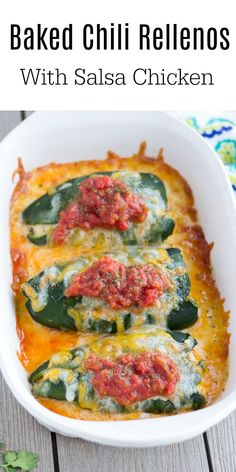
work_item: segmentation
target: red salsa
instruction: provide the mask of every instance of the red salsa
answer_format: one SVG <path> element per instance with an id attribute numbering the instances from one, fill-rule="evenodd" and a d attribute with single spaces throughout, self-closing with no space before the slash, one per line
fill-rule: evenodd
<path id="1" fill-rule="evenodd" d="M 171 396 L 175 391 L 176 385 L 180 378 L 179 370 L 177 364 L 172 360 L 163 354 L 154 352 L 146 352 L 136 355 L 129 353 L 121 356 L 114 361 L 109 359 L 104 359 L 92 354 L 84 363 L 84 368 L 94 373 L 92 380 L 92 385 L 100 397 L 108 396 L 113 398 L 121 405 L 127 405 L 160 395 L 165 396 Z"/>
<path id="2" fill-rule="evenodd" d="M 126 266 L 106 256 L 95 262 L 87 269 L 81 273 L 73 277 L 71 285 L 66 289 L 65 294 L 68 297 L 84 296 L 97 297 L 105 301 L 114 309 L 136 305 L 143 307 L 149 306 L 155 303 L 158 298 L 163 294 L 165 290 L 169 288 L 170 283 L 165 274 L 161 273 L 151 264 Z"/>
<path id="3" fill-rule="evenodd" d="M 81 182 L 79 189 L 78 197 L 61 212 L 58 224 L 55 230 L 53 240 L 57 243 L 63 242 L 70 230 L 77 227 L 87 230 L 96 227 L 102 227 L 110 229 L 117 229 L 125 232 L 129 227 L 129 222 L 134 222 L 139 223 L 144 221 L 147 215 L 147 210 L 142 200 L 132 193 L 128 187 L 122 182 L 107 176 L 100 176 L 96 177 L 91 177 Z"/>

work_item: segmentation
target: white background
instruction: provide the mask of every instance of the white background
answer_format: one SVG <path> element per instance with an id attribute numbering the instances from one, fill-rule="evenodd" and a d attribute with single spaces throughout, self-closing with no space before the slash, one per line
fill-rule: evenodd
<path id="1" fill-rule="evenodd" d="M 0 56 L 1 60 L 0 81 L 0 110 L 8 109 L 71 110 L 75 109 L 94 110 L 148 110 L 163 109 L 182 110 L 192 108 L 200 110 L 235 109 L 236 105 L 235 83 L 236 69 L 236 0 L 215 1 L 211 0 L 145 0 L 120 0 L 116 2 L 112 0 L 69 1 L 53 0 L 7 0 L 1 8 L 0 25 Z M 28 67 L 57 68 L 72 74 L 77 67 L 85 68 L 87 72 L 95 72 L 100 66 L 107 72 L 122 72 L 131 78 L 133 70 L 139 67 L 150 68 L 157 72 L 164 68 L 168 71 L 174 71 L 180 67 L 187 72 L 212 72 L 216 86 L 137 86 L 130 80 L 127 86 L 54 86 L 24 86 L 19 69 Z M 138 51 L 138 23 L 146 23 L 152 26 L 163 26 L 167 23 L 178 23 L 178 27 L 229 27 L 231 48 L 227 51 L 218 50 L 212 51 Z M 75 35 L 73 51 L 36 51 L 10 51 L 10 23 L 19 23 L 22 27 L 35 26 L 38 22 L 47 27 L 53 26 L 64 27 L 73 22 Z M 130 23 L 130 51 L 86 51 L 82 49 L 80 32 L 84 23 L 101 24 L 107 27 L 111 22 Z"/>

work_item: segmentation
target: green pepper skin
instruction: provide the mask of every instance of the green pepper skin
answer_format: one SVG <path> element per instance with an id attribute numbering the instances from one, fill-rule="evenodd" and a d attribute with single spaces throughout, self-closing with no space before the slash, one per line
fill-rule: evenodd
<path id="1" fill-rule="evenodd" d="M 172 310 L 168 316 L 167 321 L 167 327 L 171 330 L 178 330 L 185 329 L 193 325 L 198 319 L 198 308 L 194 301 L 188 300 L 183 302 L 180 306 L 178 310 Z"/>
<path id="2" fill-rule="evenodd" d="M 176 267 L 182 264 L 183 264 L 183 260 L 181 252 L 178 248 L 171 247 L 166 249 L 167 252 L 170 257 L 169 267 L 172 268 Z"/>
<path id="3" fill-rule="evenodd" d="M 177 410 L 174 404 L 169 400 L 156 399 L 154 400 L 150 400 L 146 401 L 143 407 L 143 411 L 146 413 L 155 414 L 170 414 L 176 411 Z M 196 410 L 203 408 L 206 404 L 206 399 L 203 395 L 198 392 L 191 395 L 189 401 L 188 400 L 188 405 L 191 409 Z"/>
<path id="4" fill-rule="evenodd" d="M 147 327 L 134 332 L 127 332 L 121 335 L 106 336 L 68 352 L 65 358 L 64 351 L 61 358 L 59 353 L 54 355 L 51 360 L 43 364 L 30 375 L 29 380 L 32 386 L 33 394 L 37 397 L 43 397 L 78 403 L 82 402 L 83 408 L 114 413 L 128 413 L 134 411 L 138 411 L 151 414 L 171 414 L 182 408 L 195 410 L 204 407 L 206 403 L 206 399 L 199 389 L 199 383 L 201 379 L 202 370 L 199 362 L 191 352 L 197 342 L 187 333 L 180 333 L 162 330 L 155 327 Z M 92 383 L 93 373 L 84 367 L 84 360 L 88 358 L 90 354 L 101 352 L 101 356 L 110 359 L 113 344 L 118 348 L 117 357 L 128 352 L 136 354 L 140 341 L 142 346 L 142 353 L 147 341 L 147 352 L 165 352 L 174 361 L 178 363 L 180 379 L 172 396 L 165 398 L 157 396 L 125 406 L 118 404 L 115 398 L 105 397 L 100 397 Z M 83 386 L 83 394 L 80 398 L 80 382 Z M 52 370 L 52 377 L 49 376 Z M 69 377 L 69 384 L 66 382 Z"/>
<path id="5" fill-rule="evenodd" d="M 30 375 L 28 379 L 31 384 L 32 384 L 38 380 L 40 380 L 43 376 L 43 375 L 46 371 L 49 365 L 49 361 L 47 361 L 42 364 Z"/>
<path id="6" fill-rule="evenodd" d="M 34 201 L 24 210 L 22 214 L 23 222 L 28 225 L 47 224 L 56 224 L 58 221 L 60 212 L 74 199 L 77 194 L 79 184 L 89 176 L 84 176 L 76 179 L 71 179 L 56 187 L 56 191 L 50 194 L 46 194 Z M 68 187 L 64 187 L 66 183 Z M 56 201 L 55 198 L 56 194 L 57 196 Z"/>
<path id="7" fill-rule="evenodd" d="M 134 246 L 138 244 L 137 237 L 136 239 L 134 228 L 130 228 L 129 230 L 124 231 L 120 232 L 120 233 L 122 240 L 123 244 L 127 246 Z"/>
<path id="8" fill-rule="evenodd" d="M 152 245 L 158 242 L 163 242 L 166 238 L 172 234 L 175 226 L 174 220 L 172 218 L 168 217 L 162 217 L 164 218 L 159 218 L 156 223 L 152 225 L 150 230 L 146 237 L 146 241 L 147 243 Z"/>
<path id="9" fill-rule="evenodd" d="M 45 195 L 34 201 L 23 211 L 22 216 L 23 222 L 28 225 L 54 225 L 58 223 L 61 211 L 79 194 L 79 188 L 82 181 L 87 179 L 95 174 L 91 174 L 69 180 L 56 187 L 54 192 Z M 156 216 L 156 222 L 152 224 L 143 242 L 146 244 L 152 244 L 159 243 L 166 239 L 174 231 L 174 222 L 169 216 Z M 138 186 L 138 190 L 142 193 L 142 189 L 148 189 L 154 192 L 158 191 L 162 200 L 165 210 L 167 206 L 167 199 L 165 187 L 162 181 L 155 174 L 140 173 L 141 180 Z M 115 230 L 119 233 L 124 245 L 133 245 L 140 244 L 136 236 L 135 229 L 137 224 L 132 223 L 128 231 L 121 231 Z M 48 243 L 48 239 L 46 235 L 41 237 L 37 237 L 29 233 L 27 237 L 33 244 L 42 246 Z M 97 172 L 96 175 L 111 175 L 115 172 Z"/>
<path id="10" fill-rule="evenodd" d="M 33 234 L 29 233 L 28 233 L 27 237 L 29 241 L 33 243 L 34 245 L 39 246 L 44 246 L 47 242 L 47 235 L 37 236 Z"/>
<path id="11" fill-rule="evenodd" d="M 156 175 L 149 173 L 140 173 L 142 180 L 141 186 L 143 187 L 147 187 L 153 190 L 159 190 L 161 196 L 165 203 L 167 203 L 167 199 L 166 190 L 164 185 L 161 179 L 159 179 Z"/>
<path id="12" fill-rule="evenodd" d="M 78 188 L 81 182 L 89 178 L 93 174 L 89 174 L 75 179 L 71 179 L 63 183 L 56 187 L 56 191 L 50 194 L 46 194 L 34 201 L 23 211 L 22 216 L 24 223 L 31 225 L 42 224 L 56 224 L 59 219 L 60 212 L 75 198 L 78 193 Z M 163 182 L 156 176 L 152 174 L 140 173 L 142 178 L 141 187 L 147 186 L 154 190 L 159 190 L 160 193 L 165 203 L 167 202 L 166 191 Z M 114 172 L 96 172 L 96 175 L 112 175 Z M 57 195 L 57 201 L 55 205 L 55 197 Z"/>
<path id="13" fill-rule="evenodd" d="M 203 395 L 198 392 L 199 393 L 193 393 L 191 396 L 190 400 L 192 404 L 192 408 L 193 410 L 197 410 L 203 408 L 206 404 L 206 399 Z"/>
<path id="14" fill-rule="evenodd" d="M 59 382 L 56 384 L 53 383 L 48 381 L 49 389 L 47 393 L 47 398 L 56 399 L 54 400 L 64 401 L 66 398 L 66 390 L 65 386 L 63 382 Z"/>
<path id="15" fill-rule="evenodd" d="M 45 306 L 39 311 L 35 311 L 31 300 L 24 286 L 28 285 L 34 289 L 37 294 L 40 290 L 40 280 L 44 276 L 44 272 L 42 272 L 32 279 L 28 280 L 23 286 L 23 294 L 27 297 L 26 306 L 27 310 L 35 321 L 51 328 L 70 330 L 74 330 L 104 334 L 114 334 L 121 330 L 126 330 L 132 327 L 135 321 L 135 316 L 130 308 L 128 313 L 118 313 L 119 317 L 119 331 L 115 317 L 117 313 L 113 313 L 113 319 L 108 320 L 104 318 L 96 319 L 90 316 L 87 321 L 84 317 L 81 322 L 81 326 L 76 325 L 75 319 L 70 314 L 70 310 L 72 309 L 81 314 L 84 306 L 83 297 L 65 297 L 64 292 L 65 288 L 63 279 L 61 282 L 48 283 L 47 296 L 47 301 Z M 181 275 L 174 275 L 177 268 L 184 268 L 184 263 L 180 251 L 175 248 L 166 250 L 170 260 L 166 262 L 166 266 L 172 278 L 172 270 L 175 283 L 175 292 L 179 306 L 167 313 L 166 327 L 173 330 L 180 330 L 193 324 L 197 319 L 197 306 L 191 301 L 186 300 L 190 290 L 190 280 L 188 275 L 184 270 Z M 146 325 L 151 325 L 157 323 L 155 317 L 147 307 L 144 311 L 145 317 L 142 322 Z"/>
<path id="16" fill-rule="evenodd" d="M 149 400 L 145 402 L 143 406 L 143 410 L 145 413 L 156 414 L 169 414 L 173 413 L 176 409 L 175 405 L 169 400 L 157 399 L 153 400 Z"/>
<path id="17" fill-rule="evenodd" d="M 32 307 L 30 300 L 26 300 L 26 307 L 33 319 L 41 324 L 49 327 L 58 329 L 62 328 L 68 330 L 76 330 L 75 322 L 72 317 L 68 316 L 67 312 L 69 307 L 76 303 L 77 299 L 68 299 L 64 297 L 64 288 L 63 283 L 59 283 L 54 286 L 49 286 L 48 302 L 45 308 L 39 312 L 35 312 Z"/>
<path id="18" fill-rule="evenodd" d="M 142 410 L 144 413 L 155 414 L 171 414 L 178 411 L 175 406 L 170 400 L 156 399 L 152 399 L 144 402 L 142 406 Z M 49 382 L 50 386 L 47 394 L 47 398 L 53 399 L 61 401 L 66 401 L 66 390 L 63 382 L 59 382 L 55 384 Z M 206 399 L 203 394 L 197 393 L 191 394 L 191 396 L 187 404 L 187 406 L 193 410 L 198 410 L 204 408 L 206 405 Z M 122 413 L 126 413 L 126 409 L 117 407 L 117 412 Z M 79 399 L 76 395 L 75 402 Z"/>
<path id="19" fill-rule="evenodd" d="M 187 339 L 191 338 L 193 341 L 193 347 L 197 344 L 196 340 L 189 335 L 188 333 L 177 331 L 170 331 L 170 333 L 173 339 L 178 342 L 181 343 L 185 342 Z"/>
<path id="20" fill-rule="evenodd" d="M 117 325 L 116 321 L 110 321 L 102 319 L 99 320 L 95 320 L 89 319 L 89 331 L 98 333 L 103 334 L 115 334 L 118 332 Z M 124 331 L 130 328 L 132 324 L 132 316 L 130 313 L 126 313 L 128 314 L 123 315 L 123 319 L 122 319 Z"/>
<path id="21" fill-rule="evenodd" d="M 105 333 L 108 334 L 113 334 L 117 333 L 117 323 L 102 319 L 96 320 L 89 319 L 88 321 L 89 325 L 89 331 L 94 332 L 101 334 Z"/>
<path id="22" fill-rule="evenodd" d="M 160 244 L 172 234 L 174 230 L 175 224 L 174 220 L 169 217 L 161 217 L 157 219 L 156 223 L 151 225 L 151 227 L 147 234 L 145 238 L 145 244 L 149 245 Z M 129 229 L 130 230 L 119 232 L 121 236 L 124 245 L 132 246 L 138 244 L 138 241 L 135 235 L 134 227 Z"/>

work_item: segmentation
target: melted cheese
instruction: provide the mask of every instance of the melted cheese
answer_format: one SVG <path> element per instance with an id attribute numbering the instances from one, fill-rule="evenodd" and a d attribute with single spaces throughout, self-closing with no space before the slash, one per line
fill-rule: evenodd
<path id="1" fill-rule="evenodd" d="M 198 340 L 197 350 L 200 357 L 205 359 L 207 366 L 200 386 L 209 404 L 216 399 L 223 390 L 227 379 L 228 363 L 227 364 L 229 337 L 227 333 L 228 315 L 223 308 L 223 301 L 215 284 L 212 273 L 210 261 L 210 251 L 212 246 L 207 243 L 198 222 L 191 191 L 187 183 L 176 170 L 164 163 L 162 158 L 154 159 L 145 157 L 143 147 L 139 153 L 131 158 L 121 158 L 110 152 L 106 161 L 82 161 L 65 164 L 51 164 L 26 173 L 20 170 L 20 179 L 12 196 L 10 217 L 11 229 L 11 247 L 13 258 L 14 287 L 16 294 L 16 305 L 17 327 L 21 348 L 19 355 L 21 361 L 28 372 L 32 372 L 40 364 L 52 356 L 55 352 L 72 348 L 76 345 L 83 344 L 89 339 L 98 339 L 97 335 L 80 335 L 75 332 L 61 332 L 44 327 L 34 322 L 27 312 L 24 306 L 24 298 L 19 291 L 20 284 L 55 262 L 67 262 L 92 252 L 100 252 L 104 242 L 100 241 L 94 248 L 86 245 L 82 248 L 77 245 L 57 247 L 36 247 L 26 239 L 27 229 L 21 220 L 21 214 L 24 208 L 37 198 L 64 181 L 78 176 L 100 171 L 125 170 L 154 173 L 162 179 L 166 186 L 168 199 L 168 213 L 175 221 L 175 231 L 162 246 L 166 247 L 173 246 L 178 247 L 182 251 L 190 277 L 192 286 L 190 296 L 195 299 L 199 307 L 199 320 L 194 326 L 188 329 L 189 333 Z M 139 413 L 134 413 L 125 415 L 94 412 L 80 409 L 77 405 L 46 399 L 40 399 L 41 403 L 51 410 L 69 417 L 96 420 L 108 420 L 133 419 L 138 417 Z"/>
<path id="2" fill-rule="evenodd" d="M 118 335 L 106 337 L 100 337 L 97 341 L 86 345 L 83 349 L 79 348 L 76 352 L 73 352 L 73 360 L 71 360 L 71 354 L 63 352 L 55 355 L 50 362 L 49 369 L 44 373 L 42 382 L 36 383 L 33 388 L 36 396 L 47 395 L 50 389 L 49 380 L 52 384 L 56 384 L 62 380 L 65 390 L 65 396 L 68 401 L 78 401 L 81 408 L 85 408 L 98 410 L 115 412 L 119 411 L 119 406 L 111 397 L 100 398 L 91 386 L 91 373 L 87 371 L 84 361 L 94 354 L 102 358 L 116 359 L 128 352 L 135 355 L 148 351 L 154 352 L 157 351 L 173 360 L 178 366 L 180 377 L 175 390 L 168 398 L 175 406 L 178 409 L 191 402 L 191 395 L 201 393 L 198 385 L 201 379 L 203 369 L 198 357 L 193 349 L 195 342 L 192 338 L 188 337 L 181 343 L 177 342 L 168 332 L 164 331 L 159 328 L 153 326 L 138 330 L 131 330 Z M 127 406 L 127 411 L 138 409 L 142 412 L 143 406 L 143 401 L 139 401 L 135 404 Z M 164 396 L 158 395 L 152 399 L 166 400 Z M 81 374 L 76 379 L 77 373 Z M 76 392 L 78 395 L 78 400 L 76 397 Z"/>
<path id="3" fill-rule="evenodd" d="M 169 270 L 163 264 L 172 264 L 172 260 L 165 249 L 153 249 L 132 247 L 129 253 L 125 252 L 119 254 L 115 253 L 107 254 L 113 259 L 128 265 L 135 265 L 148 263 L 154 264 L 166 277 L 169 280 L 170 286 L 168 290 L 160 296 L 153 305 L 145 308 L 136 308 L 132 307 L 132 328 L 137 328 L 145 324 L 148 315 L 153 317 L 160 326 L 166 328 L 167 324 L 167 317 L 171 310 L 178 308 L 180 297 L 177 293 L 178 291 L 176 278 L 186 273 L 185 267 L 175 267 Z M 37 291 L 33 289 L 29 282 L 21 285 L 24 292 L 31 300 L 31 306 L 35 313 L 42 311 L 47 305 L 49 293 L 49 284 L 56 284 L 62 280 L 66 289 L 71 282 L 73 275 L 84 271 L 100 258 L 104 256 L 104 253 L 87 258 L 84 257 L 59 269 L 56 265 L 46 268 L 40 279 L 39 285 Z M 123 331 L 123 318 L 127 313 L 127 309 L 113 309 L 105 302 L 95 297 L 94 298 L 83 296 L 81 302 L 76 307 L 67 309 L 68 315 L 74 319 L 78 331 L 89 331 L 89 322 L 101 319 L 116 322 L 118 332 Z"/>

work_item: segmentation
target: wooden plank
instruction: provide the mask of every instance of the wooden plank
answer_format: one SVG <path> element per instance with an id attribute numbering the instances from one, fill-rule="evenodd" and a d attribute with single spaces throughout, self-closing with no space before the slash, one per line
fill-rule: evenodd
<path id="1" fill-rule="evenodd" d="M 8 449 L 26 449 L 38 453 L 40 457 L 39 467 L 37 469 L 38 472 L 54 472 L 54 467 L 51 437 L 51 433 L 36 422 L 16 401 L 5 383 L 3 378 L 0 373 L 0 399 L 1 404 L 0 413 L 0 440 L 5 443 Z M 0 112 L 0 140 L 18 124 L 21 122 L 21 112 L 17 111 L 18 112 Z"/>
<path id="2" fill-rule="evenodd" d="M 212 464 L 213 466 L 214 472 L 236 472 L 236 456 L 235 452 L 236 448 L 236 412 L 226 419 L 213 428 L 210 429 L 207 433 L 208 442 L 211 455 Z"/>
<path id="3" fill-rule="evenodd" d="M 0 114 L 0 141 L 21 121 L 21 112 L 19 111 L 1 111 Z"/>
<path id="4" fill-rule="evenodd" d="M 54 472 L 54 465 L 51 440 L 51 433 L 43 427 L 30 415 L 23 409 L 15 399 L 6 384 L 1 375 L 0 377 L 0 396 L 1 400 L 0 419 L 0 440 L 5 444 L 8 449 L 13 449 L 17 450 L 24 449 L 38 453 L 40 457 L 39 465 L 36 472 Z"/>
<path id="5" fill-rule="evenodd" d="M 61 472 L 83 471 L 84 472 L 157 472 L 209 472 L 208 463 L 203 438 L 202 436 L 184 443 L 172 445 L 173 446 L 143 449 L 117 448 L 98 445 L 83 440 L 67 438 L 57 435 L 59 463 Z"/>

